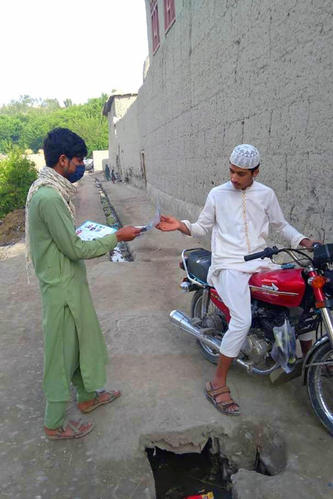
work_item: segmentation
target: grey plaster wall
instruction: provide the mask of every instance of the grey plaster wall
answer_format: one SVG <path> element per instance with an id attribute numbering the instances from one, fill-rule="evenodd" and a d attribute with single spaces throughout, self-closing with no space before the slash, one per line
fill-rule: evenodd
<path id="1" fill-rule="evenodd" d="M 145 183 L 142 173 L 140 159 L 140 155 L 143 150 L 142 139 L 139 132 L 138 121 L 138 112 L 137 103 L 135 100 L 131 105 L 127 111 L 125 117 L 118 122 L 117 123 L 117 139 L 119 146 L 119 153 L 120 165 L 123 177 L 127 177 L 131 183 L 138 187 L 143 188 Z"/>
<path id="2" fill-rule="evenodd" d="M 262 165 L 259 180 L 275 188 L 286 217 L 300 230 L 310 236 L 332 240 L 333 216 L 332 204 L 333 102 L 332 92 L 333 70 L 333 2 L 329 0 L 214 0 L 176 0 L 176 21 L 165 37 L 161 37 L 161 45 L 153 57 L 150 53 L 150 67 L 136 102 L 136 116 L 140 138 L 138 145 L 145 150 L 148 190 L 151 196 L 159 198 L 164 209 L 177 216 L 195 219 L 203 205 L 210 189 L 228 179 L 228 158 L 235 144 L 246 142 L 258 146 L 262 156 Z M 128 137 L 126 133 L 131 128 L 125 123 L 118 138 L 125 146 Z M 125 115 L 121 122 L 136 120 L 134 113 Z M 164 26 L 162 17 L 159 25 L 162 32 Z"/>
<path id="3" fill-rule="evenodd" d="M 107 163 L 108 159 L 108 150 L 95 150 L 97 151 L 93 151 L 93 155 L 94 169 L 95 172 L 99 171 L 103 171 L 105 167 L 103 169 L 103 160 L 105 159 Z"/>
<path id="4" fill-rule="evenodd" d="M 121 119 L 126 113 L 137 97 L 136 95 L 124 94 L 126 95 L 114 95 L 110 109 L 107 115 L 109 131 L 109 155 L 110 171 L 113 169 L 123 177 L 124 173 L 120 162 L 121 150 L 121 146 L 120 141 L 117 135 L 118 133 L 118 127 Z M 137 130 L 137 118 L 136 121 L 133 125 L 132 129 Z M 126 137 L 123 138 L 126 144 L 128 142 Z M 116 160 L 118 155 L 119 161 Z"/>
<path id="5" fill-rule="evenodd" d="M 111 108 L 108 114 L 109 141 L 109 165 L 110 171 L 116 168 L 116 158 L 118 146 L 116 140 L 115 119 L 114 121 L 115 113 L 115 101 L 113 100 Z"/>

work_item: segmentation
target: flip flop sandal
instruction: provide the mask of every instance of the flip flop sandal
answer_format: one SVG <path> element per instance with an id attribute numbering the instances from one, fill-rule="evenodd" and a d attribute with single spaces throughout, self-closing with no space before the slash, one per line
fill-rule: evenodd
<path id="1" fill-rule="evenodd" d="M 96 409 L 97 407 L 111 403 L 114 400 L 120 397 L 121 393 L 120 391 L 104 391 L 96 392 L 96 397 L 90 400 L 78 403 L 77 405 L 79 409 L 82 413 L 89 413 Z"/>
<path id="2" fill-rule="evenodd" d="M 212 386 L 211 382 L 207 382 L 205 388 L 204 392 L 206 397 L 214 406 L 217 410 L 226 415 L 235 416 L 240 414 L 239 405 L 230 397 L 228 402 L 224 401 L 225 402 L 217 402 L 216 397 L 219 395 L 229 393 L 230 395 L 230 389 L 226 386 L 215 389 Z M 233 406 L 237 406 L 237 409 L 232 410 L 228 409 Z"/>
<path id="3" fill-rule="evenodd" d="M 85 436 L 93 430 L 94 424 L 91 422 L 84 422 L 81 420 L 72 420 L 67 422 L 66 426 L 63 426 L 56 429 L 51 429 L 44 427 L 45 433 L 48 439 L 53 440 L 76 439 L 81 438 Z"/>

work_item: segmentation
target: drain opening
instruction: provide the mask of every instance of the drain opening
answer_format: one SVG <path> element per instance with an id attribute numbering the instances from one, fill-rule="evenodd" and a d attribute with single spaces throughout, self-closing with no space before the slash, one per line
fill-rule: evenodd
<path id="1" fill-rule="evenodd" d="M 227 499 L 232 498 L 231 488 L 230 471 L 227 459 L 220 456 L 218 439 L 208 440 L 201 453 L 188 453 L 176 454 L 170 451 L 162 450 L 157 447 L 151 448 L 146 448 L 146 453 L 148 458 L 154 475 L 156 494 L 156 499 L 183 499 L 193 496 L 199 496 L 208 497 L 214 499 Z"/>
<path id="2" fill-rule="evenodd" d="M 251 479 L 253 483 L 264 484 L 265 475 L 270 477 L 277 475 L 285 470 L 287 465 L 287 446 L 284 437 L 273 427 L 259 420 L 256 424 L 246 421 L 236 426 L 230 434 L 226 434 L 222 428 L 218 428 L 214 425 L 210 428 L 192 428 L 187 431 L 162 434 L 149 434 L 141 437 L 141 445 L 150 463 L 155 482 L 156 495 L 157 499 L 185 499 L 211 493 L 206 499 L 228 498 L 238 497 L 243 485 L 240 476 L 244 470 L 254 473 Z M 256 474 L 262 475 L 257 482 Z"/>
<path id="3" fill-rule="evenodd" d="M 122 227 L 121 222 L 115 210 L 110 201 L 108 196 L 104 190 L 99 180 L 95 179 L 96 186 L 99 192 L 100 200 L 105 216 L 107 225 L 117 230 Z M 124 262 L 133 261 L 133 257 L 126 242 L 123 241 L 118 243 L 114 250 L 109 252 L 110 261 L 115 262 Z"/>
<path id="4" fill-rule="evenodd" d="M 261 457 L 259 449 L 257 447 L 255 462 L 254 467 L 254 471 L 255 471 L 260 474 L 269 476 L 273 476 L 275 473 L 270 472 L 269 468 L 268 467 L 265 463 L 263 459 Z"/>

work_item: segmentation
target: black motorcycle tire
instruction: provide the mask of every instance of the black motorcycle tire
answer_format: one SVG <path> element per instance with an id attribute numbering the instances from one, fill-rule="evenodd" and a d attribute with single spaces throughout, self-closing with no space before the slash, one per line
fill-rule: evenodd
<path id="1" fill-rule="evenodd" d="M 333 373 L 329 373 L 326 377 L 323 374 L 323 366 L 309 366 L 307 374 L 307 385 L 308 393 L 313 410 L 327 430 L 333 437 L 333 404 L 332 401 L 329 407 L 322 392 L 322 383 L 325 378 L 325 383 L 333 383 Z M 315 351 L 310 361 L 312 363 L 317 363 L 326 361 L 332 359 L 333 361 L 333 350 L 329 341 L 319 347 L 317 351 Z"/>
<path id="2" fill-rule="evenodd" d="M 215 352 L 206 345 L 199 340 L 196 341 L 198 345 L 201 353 L 205 359 L 212 363 L 216 365 L 218 362 L 219 356 L 219 352 Z M 203 290 L 199 289 L 201 290 L 196 291 L 192 299 L 191 308 L 191 314 L 192 318 L 197 317 L 201 318 L 201 302 L 202 298 Z"/>

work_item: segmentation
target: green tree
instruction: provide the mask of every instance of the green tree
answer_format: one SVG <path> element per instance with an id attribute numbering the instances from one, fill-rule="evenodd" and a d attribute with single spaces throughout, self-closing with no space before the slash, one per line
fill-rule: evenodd
<path id="1" fill-rule="evenodd" d="M 108 124 L 106 118 L 102 116 L 102 109 L 107 97 L 105 93 L 98 98 L 89 99 L 85 104 L 73 105 L 71 99 L 66 99 L 64 103 L 65 107 L 61 108 L 57 99 L 36 99 L 26 95 L 20 97 L 20 99 L 0 108 L 0 152 L 7 152 L 8 148 L 16 144 L 24 149 L 29 148 L 36 152 L 42 147 L 43 140 L 48 131 L 55 127 L 60 126 L 69 128 L 83 137 L 86 142 L 90 154 L 92 150 L 108 149 Z"/>
<path id="2" fill-rule="evenodd" d="M 37 177 L 37 172 L 34 166 L 34 163 L 30 161 L 24 156 L 19 148 L 12 149 L 7 158 L 0 161 L 0 218 L 4 217 L 9 212 L 25 206 L 26 197 L 31 184 Z"/>
<path id="3" fill-rule="evenodd" d="M 20 138 L 24 127 L 20 119 L 14 116 L 0 115 L 0 152 L 7 152 L 12 145 L 19 144 Z"/>
<path id="4" fill-rule="evenodd" d="M 51 111 L 57 109 L 61 108 L 57 99 L 46 99 L 42 101 L 41 106 Z"/>
<path id="5" fill-rule="evenodd" d="M 71 99 L 69 98 L 68 98 L 63 101 L 65 108 L 71 107 L 73 104 Z"/>

